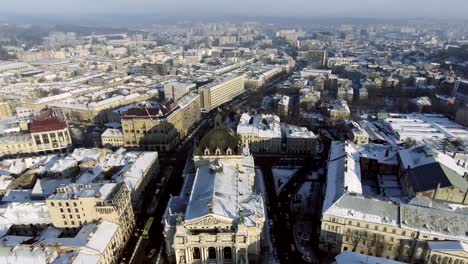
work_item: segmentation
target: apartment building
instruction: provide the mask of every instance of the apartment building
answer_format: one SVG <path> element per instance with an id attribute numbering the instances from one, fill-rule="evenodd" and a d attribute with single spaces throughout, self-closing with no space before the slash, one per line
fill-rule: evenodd
<path id="1" fill-rule="evenodd" d="M 170 101 L 168 100 L 177 101 L 184 96 L 196 88 L 196 84 L 192 83 L 186 83 L 173 81 L 168 83 L 164 84 L 164 92 L 165 100 Z"/>
<path id="2" fill-rule="evenodd" d="M 203 86 L 199 87 L 199 91 L 201 106 L 202 111 L 208 112 L 240 95 L 244 92 L 244 76 L 243 75 L 239 76 L 227 76 L 216 80 Z"/>
<path id="3" fill-rule="evenodd" d="M 98 221 L 103 220 L 113 223 L 119 226 L 119 232 L 125 242 L 128 239 L 135 225 L 132 204 L 131 193 L 127 186 L 123 183 L 72 184 L 65 185 L 57 187 L 56 193 L 49 196 L 46 200 L 46 204 L 54 227 L 61 228 L 68 230 L 76 230 L 84 225 Z"/>

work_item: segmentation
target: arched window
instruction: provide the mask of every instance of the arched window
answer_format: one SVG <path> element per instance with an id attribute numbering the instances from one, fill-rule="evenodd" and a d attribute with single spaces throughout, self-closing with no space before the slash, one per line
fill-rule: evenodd
<path id="1" fill-rule="evenodd" d="M 344 246 L 343 251 L 347 251 L 348 249 L 349 248 L 345 247 Z"/>
<path id="2" fill-rule="evenodd" d="M 218 147 L 215 151 L 215 155 L 221 155 L 221 151 Z"/>
<path id="3" fill-rule="evenodd" d="M 199 259 L 201 258 L 200 249 L 198 247 L 194 247 L 196 248 L 193 248 L 193 259 Z"/>
<path id="4" fill-rule="evenodd" d="M 227 148 L 226 153 L 226 155 L 232 155 L 232 150 L 229 148 Z"/>
<path id="5" fill-rule="evenodd" d="M 224 247 L 223 252 L 224 259 L 231 260 L 232 258 L 232 249 L 229 247 Z"/>
<path id="6" fill-rule="evenodd" d="M 208 250 L 208 259 L 213 260 L 217 259 L 216 258 L 216 249 L 213 247 L 209 247 Z"/>
<path id="7" fill-rule="evenodd" d="M 210 155 L 210 150 L 207 148 L 205 148 L 204 153 L 204 155 Z"/>

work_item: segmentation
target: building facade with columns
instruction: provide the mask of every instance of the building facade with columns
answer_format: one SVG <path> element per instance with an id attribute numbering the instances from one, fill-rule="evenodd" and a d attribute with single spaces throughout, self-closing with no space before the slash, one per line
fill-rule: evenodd
<path id="1" fill-rule="evenodd" d="M 174 263 L 260 263 L 260 247 L 264 226 L 265 218 L 263 198 L 256 190 L 254 163 L 253 158 L 248 151 L 242 148 L 234 132 L 220 125 L 221 121 L 216 121 L 215 128 L 203 137 L 195 151 L 193 159 L 189 160 L 184 171 L 185 182 L 180 195 L 171 198 L 163 218 L 165 242 L 167 253 Z"/>

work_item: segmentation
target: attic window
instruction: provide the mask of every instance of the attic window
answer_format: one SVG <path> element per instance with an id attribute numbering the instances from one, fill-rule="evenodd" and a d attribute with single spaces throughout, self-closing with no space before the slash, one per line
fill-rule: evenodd
<path id="1" fill-rule="evenodd" d="M 218 147 L 215 151 L 215 155 L 221 155 L 221 151 Z"/>
<path id="2" fill-rule="evenodd" d="M 210 152 L 208 148 L 205 148 L 204 153 L 204 155 L 210 155 Z"/>
<path id="3" fill-rule="evenodd" d="M 227 156 L 228 155 L 232 155 L 232 151 L 229 147 L 226 151 Z"/>

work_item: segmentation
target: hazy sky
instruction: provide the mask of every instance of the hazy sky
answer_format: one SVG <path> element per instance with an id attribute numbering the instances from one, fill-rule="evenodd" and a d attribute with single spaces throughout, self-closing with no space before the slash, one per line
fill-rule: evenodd
<path id="1" fill-rule="evenodd" d="M 0 0 L 0 12 L 23 14 L 73 14 L 80 15 L 84 14 L 153 13 L 172 15 L 251 15 L 274 16 L 280 15 L 285 16 L 312 16 L 383 17 L 387 18 L 398 17 L 439 17 L 466 18 L 468 14 L 468 0 Z"/>

